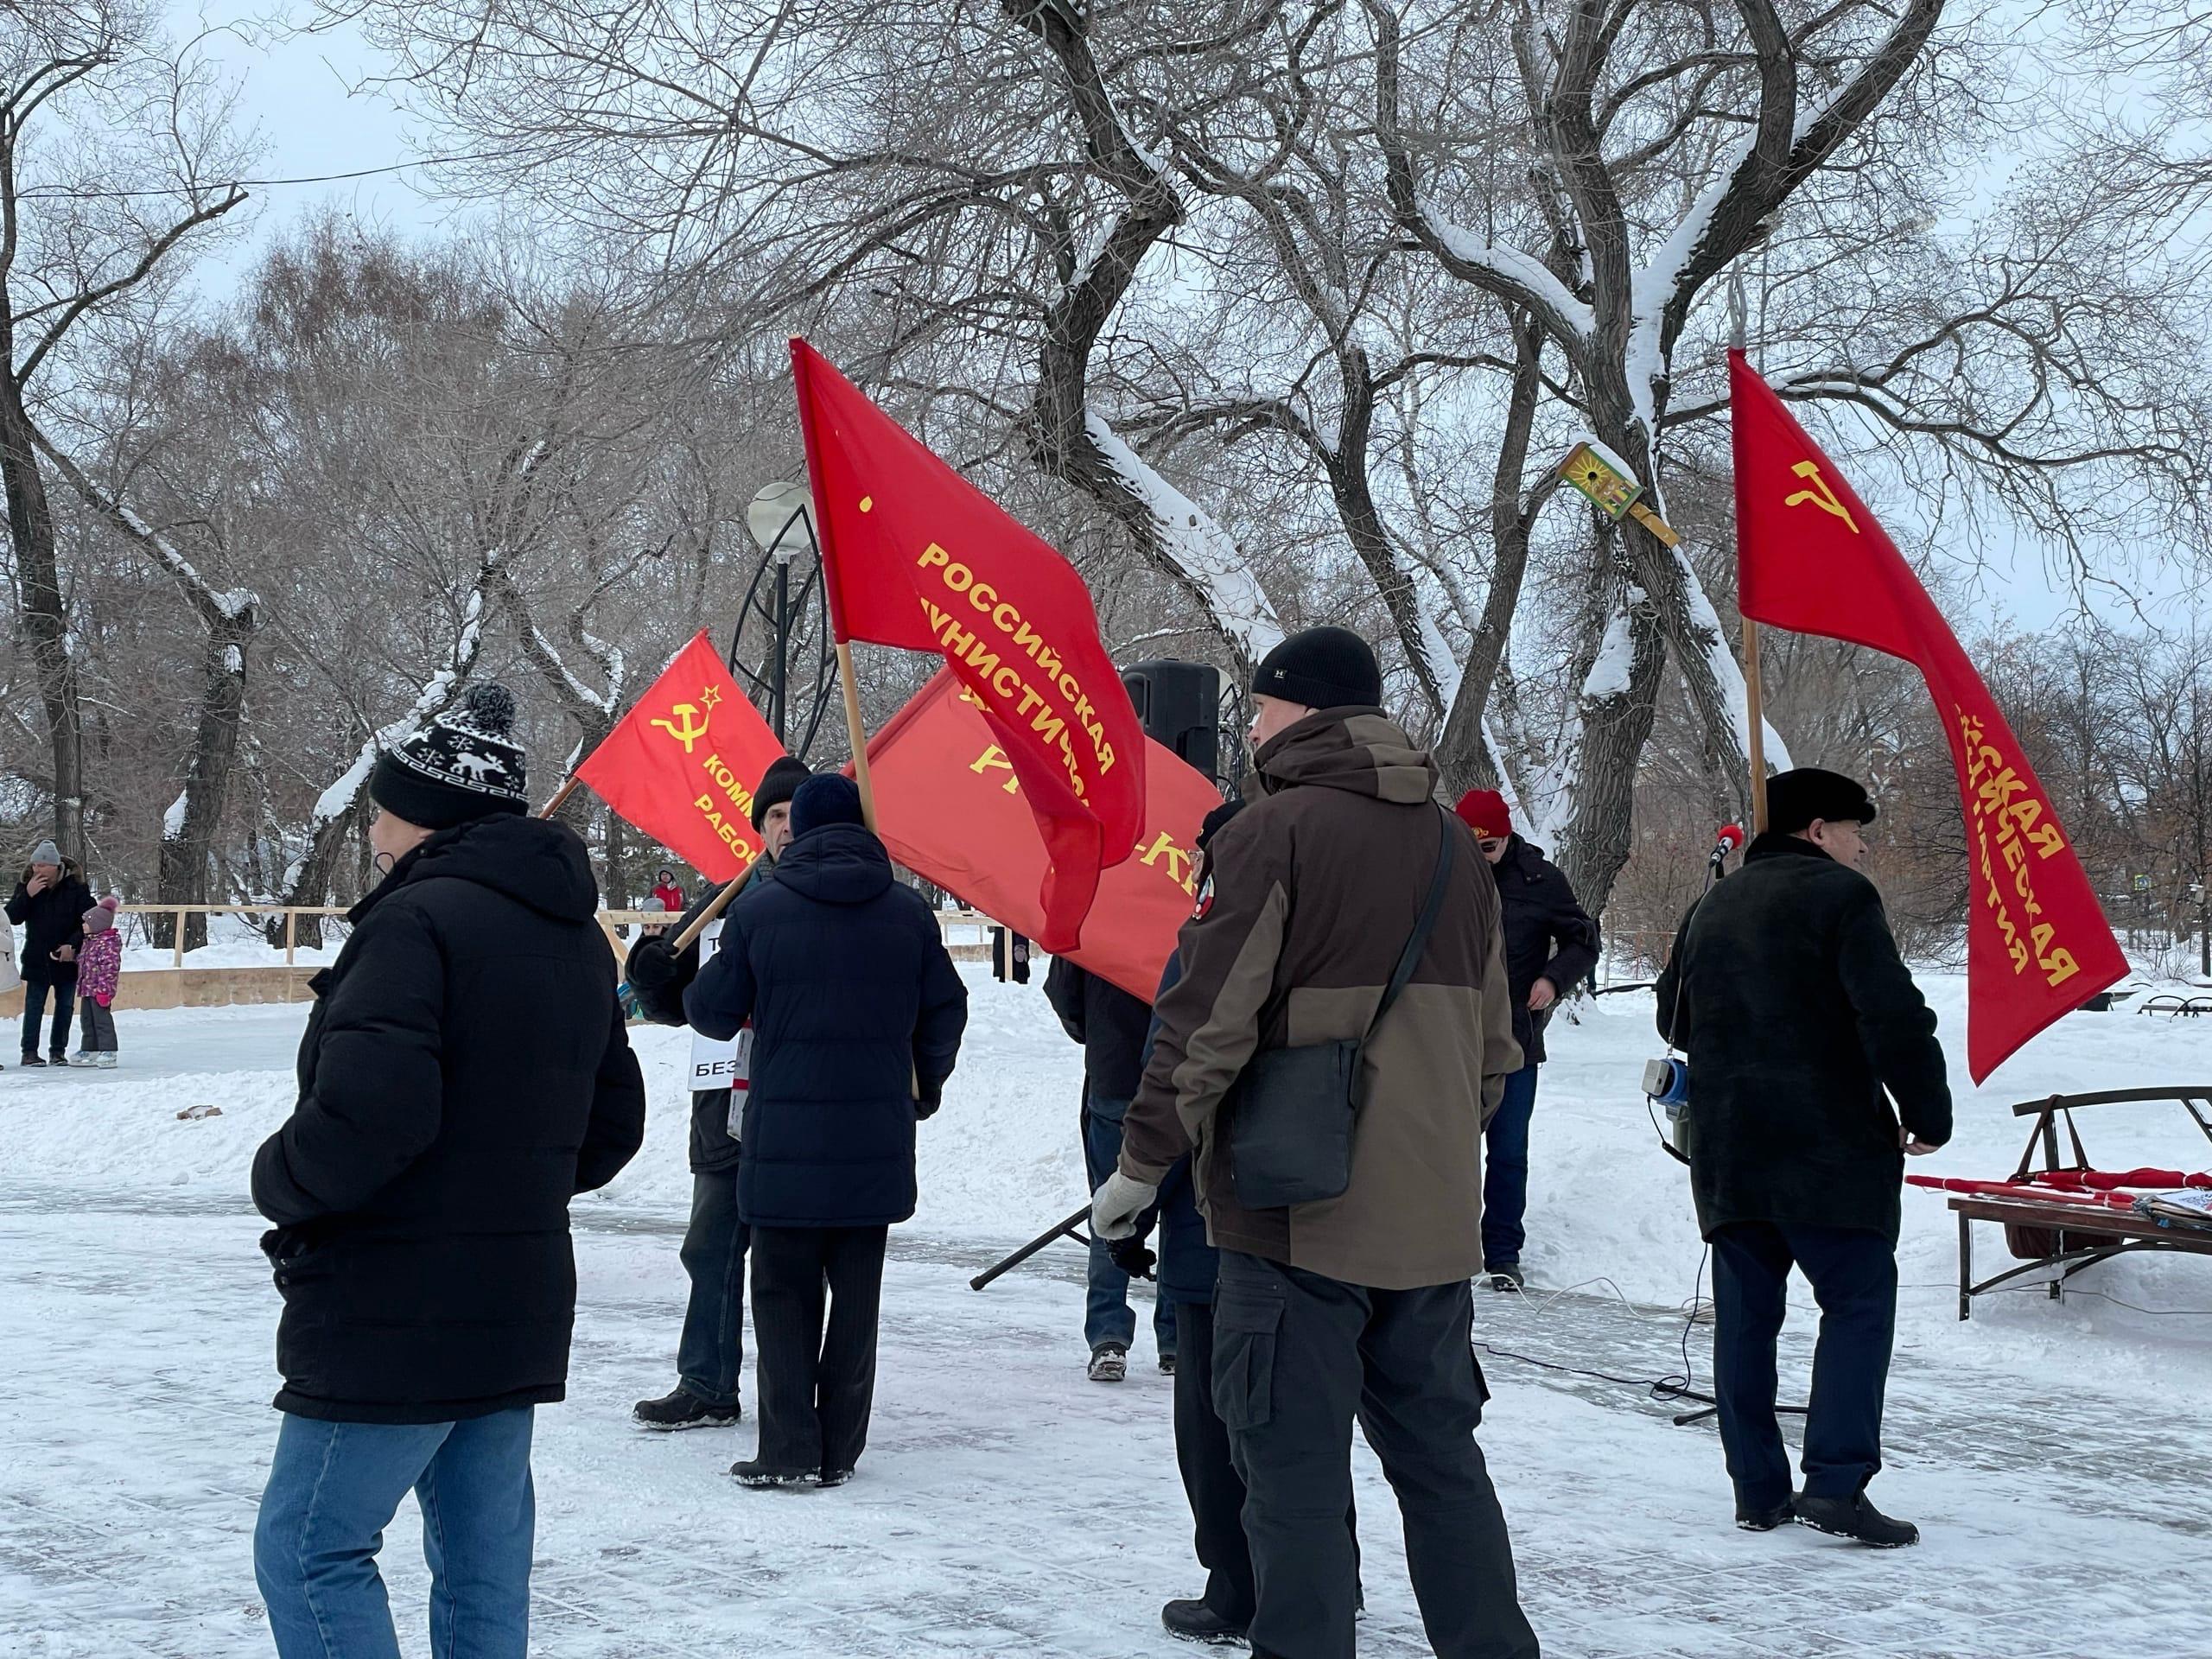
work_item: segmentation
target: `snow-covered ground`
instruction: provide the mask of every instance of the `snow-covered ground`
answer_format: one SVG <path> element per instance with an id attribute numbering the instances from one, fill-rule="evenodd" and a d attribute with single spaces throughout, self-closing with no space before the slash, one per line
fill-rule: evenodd
<path id="1" fill-rule="evenodd" d="M 1899 1338 L 1881 1501 L 1926 1529 L 1920 1550 L 1884 1556 L 1800 1533 L 1738 1535 L 1710 1425 L 1678 1427 L 1633 1380 L 1678 1371 L 1700 1252 L 1681 1172 L 1656 1148 L 1634 1079 L 1652 1046 L 1649 994 L 1603 997 L 1555 1028 L 1536 1118 L 1528 1264 L 1544 1294 L 1477 1304 L 1492 1400 L 1483 1435 L 1515 1532 L 1528 1607 L 1549 1653 L 1564 1656 L 2183 1656 L 2205 1652 L 2212 1543 L 2201 1486 L 2212 1442 L 2212 1260 L 2135 1258 L 2091 1269 L 2059 1303 L 2031 1285 L 1955 1319 L 1955 1228 L 1939 1196 L 1908 1192 Z M 978 1295 L 966 1279 L 1081 1201 L 1073 1123 L 1081 1065 L 1034 988 L 1000 987 L 971 968 L 971 1036 L 944 1111 L 923 1128 L 921 1213 L 893 1236 L 876 1428 L 858 1480 L 839 1493 L 748 1493 L 726 1478 L 751 1429 L 653 1439 L 627 1427 L 628 1402 L 668 1386 L 684 1286 L 676 1252 L 688 1201 L 679 1034 L 639 1030 L 654 1103 L 645 1151 L 607 1191 L 576 1203 L 581 1300 L 570 1401 L 540 1414 L 535 1650 L 551 1656 L 1168 1654 L 1157 1604 L 1199 1586 L 1171 1449 L 1168 1384 L 1146 1364 L 1119 1390 L 1082 1380 L 1080 1252 L 1062 1243 Z M 0 1654 L 240 1656 L 268 1651 L 250 1570 L 250 1529 L 271 1440 L 275 1308 L 245 1186 L 251 1150 L 289 1109 L 300 1007 L 121 1014 L 118 1072 L 0 1074 Z M 1929 1171 L 1992 1177 L 2010 1169 L 2026 1135 L 2009 1103 L 2057 1090 L 2212 1079 L 2212 1024 L 2086 1013 L 2071 1017 L 1976 1091 L 1958 1073 L 1960 1135 Z M 1363 1653 L 1424 1654 L 1387 1488 L 1363 1451 L 1359 1499 L 1370 1605 Z M 2212 1148 L 2176 1108 L 2082 1120 L 2101 1163 L 2212 1164 Z M 385 1551 L 408 1653 L 423 1653 L 419 1531 L 410 1508 Z M 1962 981 L 1928 979 L 1950 1047 L 1962 1050 Z M 1803 1388 L 1811 1317 L 1785 1333 L 1785 1391 Z M 1704 1378 L 1710 1337 L 1697 1327 L 1687 1351 Z M 2002 1255 L 1993 1228 L 1979 1240 L 1985 1273 Z"/>

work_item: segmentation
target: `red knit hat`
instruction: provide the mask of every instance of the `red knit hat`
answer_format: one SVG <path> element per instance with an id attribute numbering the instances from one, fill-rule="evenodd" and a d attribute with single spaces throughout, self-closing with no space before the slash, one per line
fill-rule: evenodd
<path id="1" fill-rule="evenodd" d="M 1507 837 L 1514 832 L 1508 808 L 1501 793 L 1497 790 L 1470 790 L 1457 804 L 1455 810 L 1478 840 Z"/>

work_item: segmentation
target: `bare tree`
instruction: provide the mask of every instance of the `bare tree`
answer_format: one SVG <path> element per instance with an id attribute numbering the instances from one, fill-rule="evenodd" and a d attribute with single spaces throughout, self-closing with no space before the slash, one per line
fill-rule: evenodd
<path id="1" fill-rule="evenodd" d="M 24 627 L 35 662 L 52 757 L 54 835 L 67 853 L 84 857 L 86 777 L 78 673 L 69 649 L 70 620 L 55 544 L 54 518 L 41 469 L 40 389 L 73 340 L 131 303 L 182 246 L 246 200 L 232 179 L 238 158 L 226 130 L 224 101 L 201 64 L 162 39 L 156 8 L 111 0 L 49 0 L 18 9 L 0 47 L 0 460 Z"/>

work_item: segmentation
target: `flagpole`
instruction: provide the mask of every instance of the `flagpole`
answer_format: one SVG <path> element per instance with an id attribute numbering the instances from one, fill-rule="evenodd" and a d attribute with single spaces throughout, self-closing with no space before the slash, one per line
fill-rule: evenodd
<path id="1" fill-rule="evenodd" d="M 549 819 L 555 816 L 581 785 L 581 779 L 572 772 L 536 816 L 541 819 Z"/>
<path id="2" fill-rule="evenodd" d="M 1769 827 L 1764 738 L 1763 686 L 1760 659 L 1758 624 L 1747 616 L 1742 621 L 1748 737 L 1748 760 L 1754 834 L 1764 834 Z"/>
<path id="3" fill-rule="evenodd" d="M 873 833 L 876 829 L 877 818 L 867 751 L 867 742 L 849 641 L 838 639 L 836 647 L 852 752 L 855 776 L 866 826 Z"/>
<path id="4" fill-rule="evenodd" d="M 671 945 L 672 952 L 679 956 L 695 942 L 706 926 L 720 918 L 752 873 L 752 866 L 725 885 L 710 903 L 680 931 Z"/>

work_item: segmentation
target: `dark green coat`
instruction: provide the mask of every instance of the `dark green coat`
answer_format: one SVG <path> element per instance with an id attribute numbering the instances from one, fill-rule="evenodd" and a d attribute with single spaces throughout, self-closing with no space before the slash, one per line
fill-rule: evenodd
<path id="1" fill-rule="evenodd" d="M 1952 1133 L 1951 1102 L 1935 1019 L 1901 960 L 1875 887 L 1866 878 L 1797 837 L 1766 835 L 1751 843 L 1740 872 L 1712 890 L 1687 917 L 1656 989 L 1659 1032 L 1688 1056 L 1691 1182 L 1703 1234 L 1744 1219 L 1863 1228 L 1897 1236 L 1904 1156 L 1898 1142 L 1899 1118 L 1918 1140 L 1941 1145 Z"/>

